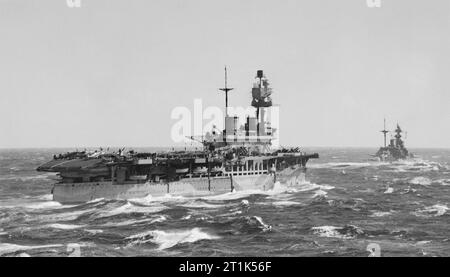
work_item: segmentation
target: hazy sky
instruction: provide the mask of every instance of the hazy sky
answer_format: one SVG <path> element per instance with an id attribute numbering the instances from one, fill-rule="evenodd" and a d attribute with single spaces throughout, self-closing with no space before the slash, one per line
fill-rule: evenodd
<path id="1" fill-rule="evenodd" d="M 250 103 L 250 91 L 257 68 L 264 70 L 274 89 L 273 101 L 280 105 L 280 133 L 282 145 L 314 146 L 380 146 L 383 140 L 380 132 L 385 115 L 391 130 L 397 121 L 408 132 L 407 147 L 450 147 L 450 0 L 382 0 L 380 8 L 368 8 L 365 0 L 294 0 L 290 1 L 234 0 L 221 1 L 207 0 L 81 0 L 81 8 L 69 8 L 64 0 L 0 0 L 0 147 L 162 146 L 171 145 L 170 132 L 175 121 L 170 117 L 172 109 L 178 105 L 193 109 L 193 98 L 202 98 L 204 106 L 223 106 L 223 95 L 216 89 L 223 86 L 223 66 L 229 66 L 229 84 L 236 89 L 230 93 L 230 105 L 242 106 Z"/>

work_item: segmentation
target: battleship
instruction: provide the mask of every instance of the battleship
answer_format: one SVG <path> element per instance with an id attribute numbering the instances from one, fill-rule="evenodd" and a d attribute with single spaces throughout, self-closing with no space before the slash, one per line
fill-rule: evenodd
<path id="1" fill-rule="evenodd" d="M 228 115 L 228 94 L 233 88 L 227 87 L 227 72 L 225 67 L 225 87 L 220 89 L 225 95 L 225 126 L 221 132 L 215 128 L 197 141 L 202 145 L 201 150 L 146 152 L 125 151 L 124 148 L 114 152 L 101 150 L 79 151 L 55 155 L 52 160 L 38 167 L 37 171 L 57 173 L 57 180 L 52 189 L 53 200 L 62 203 L 72 203 L 87 202 L 96 199 L 128 199 L 169 195 L 180 196 L 204 196 L 246 190 L 271 190 L 277 182 L 289 185 L 294 185 L 305 181 L 306 165 L 309 159 L 319 157 L 318 153 L 307 154 L 297 147 L 275 147 L 272 143 L 277 131 L 265 118 L 265 113 L 272 105 L 272 89 L 262 70 L 258 70 L 251 91 L 252 98 L 251 105 L 255 110 L 255 116 L 246 116 L 244 125 L 238 126 L 238 117 Z M 196 140 L 195 136 L 189 139 Z"/>
<path id="2" fill-rule="evenodd" d="M 386 136 L 389 132 L 386 128 L 386 122 L 384 119 L 384 128 L 380 131 L 384 136 L 384 146 L 380 148 L 374 156 L 381 161 L 394 161 L 407 159 L 414 157 L 406 148 L 402 139 L 402 130 L 398 123 L 394 132 L 395 132 L 394 138 L 391 138 L 388 146 L 386 143 Z"/>

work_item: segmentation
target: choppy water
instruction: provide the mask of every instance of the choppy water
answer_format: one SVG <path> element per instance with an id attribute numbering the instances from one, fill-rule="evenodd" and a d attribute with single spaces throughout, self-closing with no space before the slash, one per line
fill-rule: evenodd
<path id="1" fill-rule="evenodd" d="M 450 256 L 450 150 L 411 150 L 419 156 L 416 160 L 394 163 L 368 162 L 368 154 L 374 153 L 377 149 L 310 149 L 320 152 L 321 159 L 310 161 L 307 174 L 308 182 L 294 187 L 277 184 L 274 190 L 266 192 L 257 191 L 230 193 L 223 195 L 199 198 L 169 197 L 136 199 L 128 201 L 99 199 L 80 205 L 62 205 L 51 200 L 50 192 L 55 175 L 36 172 L 35 168 L 60 150 L 37 149 L 31 150 L 0 150 L 0 256 L 66 256 L 70 255 L 93 256 L 354 256 L 368 256 L 367 246 L 372 243 L 378 244 L 382 256 Z"/>

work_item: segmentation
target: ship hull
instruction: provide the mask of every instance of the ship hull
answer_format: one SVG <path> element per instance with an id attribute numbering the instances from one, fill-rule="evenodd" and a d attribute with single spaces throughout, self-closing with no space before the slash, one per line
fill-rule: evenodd
<path id="1" fill-rule="evenodd" d="M 134 183 L 120 184 L 109 182 L 64 183 L 57 183 L 52 190 L 53 200 L 62 203 L 81 203 L 90 201 L 101 198 L 108 199 L 128 199 L 148 197 L 155 197 L 167 195 L 193 197 L 222 194 L 237 191 L 256 190 L 265 191 L 273 189 L 275 183 L 278 182 L 291 186 L 305 181 L 305 168 L 287 168 L 281 172 L 273 174 L 249 175 L 206 178 L 188 178 L 177 181 L 162 183 L 149 182 L 143 183 Z"/>

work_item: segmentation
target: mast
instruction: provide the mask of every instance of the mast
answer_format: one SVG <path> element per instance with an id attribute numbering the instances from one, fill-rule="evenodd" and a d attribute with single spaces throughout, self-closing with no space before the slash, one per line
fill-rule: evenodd
<path id="1" fill-rule="evenodd" d="M 386 126 L 385 125 L 386 121 L 384 118 L 384 129 L 379 132 L 382 132 L 384 136 L 384 147 L 386 147 L 386 135 L 389 131 L 386 130 Z"/>
<path id="2" fill-rule="evenodd" d="M 222 88 L 218 89 L 225 92 L 225 116 L 228 117 L 228 92 L 234 89 L 232 88 L 228 88 L 227 85 L 227 68 L 225 65 L 225 84 L 224 88 Z"/>
<path id="3" fill-rule="evenodd" d="M 260 141 L 260 135 L 266 135 L 265 130 L 264 113 L 264 109 L 272 106 L 272 101 L 270 96 L 272 92 L 271 88 L 269 87 L 269 83 L 262 70 L 257 70 L 256 80 L 257 80 L 252 89 L 252 101 L 251 105 L 256 108 L 256 120 L 257 124 L 256 128 L 257 136 L 257 141 Z"/>
<path id="4" fill-rule="evenodd" d="M 257 118 L 257 135 L 259 141 L 260 131 L 260 123 L 259 116 L 260 106 L 257 106 L 256 116 Z M 257 78 L 259 78 L 259 90 L 261 94 L 262 83 L 263 73 L 263 71 L 262 70 L 258 70 L 257 73 Z"/>

